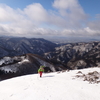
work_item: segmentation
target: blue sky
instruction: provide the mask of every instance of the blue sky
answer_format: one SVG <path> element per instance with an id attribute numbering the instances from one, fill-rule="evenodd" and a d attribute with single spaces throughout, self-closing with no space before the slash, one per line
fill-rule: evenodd
<path id="1" fill-rule="evenodd" d="M 80 5 L 83 7 L 84 11 L 92 17 L 96 16 L 95 15 L 100 13 L 100 9 L 99 11 L 100 7 L 100 0 L 79 0 Z"/>
<path id="2" fill-rule="evenodd" d="M 43 5 L 46 9 L 53 9 L 51 7 L 52 5 L 51 4 L 55 1 L 53 0 L 0 0 L 0 3 L 4 3 L 13 8 L 19 8 L 23 9 L 24 8 L 28 5 L 32 4 L 33 3 L 39 3 Z"/>
<path id="3" fill-rule="evenodd" d="M 83 36 L 81 37 L 88 36 L 100 36 L 100 0 L 0 0 L 0 35 L 17 36 L 24 36 L 28 37 L 41 36 Z"/>

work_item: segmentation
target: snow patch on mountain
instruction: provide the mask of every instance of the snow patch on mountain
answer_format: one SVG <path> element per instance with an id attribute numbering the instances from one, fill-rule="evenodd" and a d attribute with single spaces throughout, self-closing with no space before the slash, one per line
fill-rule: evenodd
<path id="1" fill-rule="evenodd" d="M 5 72 L 6 73 L 11 73 L 9 72 L 16 73 L 18 70 L 18 68 L 14 66 L 16 66 L 16 63 L 15 65 L 12 65 L 10 66 L 11 65 L 2 67 L 1 66 L 0 70 Z"/>
<path id="2" fill-rule="evenodd" d="M 20 62 L 17 63 L 20 64 L 21 64 L 25 62 L 31 62 L 27 59 L 25 59 Z"/>
<path id="3" fill-rule="evenodd" d="M 4 58 L 0 60 L 0 64 L 1 66 L 4 62 L 4 64 L 12 63 L 14 61 L 9 57 L 4 57 Z"/>

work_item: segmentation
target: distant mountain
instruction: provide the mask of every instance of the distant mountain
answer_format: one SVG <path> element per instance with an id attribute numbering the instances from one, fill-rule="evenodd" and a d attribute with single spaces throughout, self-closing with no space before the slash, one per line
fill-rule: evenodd
<path id="1" fill-rule="evenodd" d="M 67 64 L 69 66 L 73 69 L 76 69 L 74 68 L 79 69 L 91 67 L 92 67 L 96 66 L 94 67 L 98 66 L 99 68 L 100 64 L 100 42 L 93 42 L 90 44 L 85 44 L 83 49 L 84 50 L 80 52 L 79 50 L 77 56 L 72 58 Z"/>
<path id="2" fill-rule="evenodd" d="M 70 43 L 62 46 L 56 47 L 54 51 L 53 52 L 45 53 L 44 56 L 45 58 L 50 60 L 51 61 L 56 63 L 63 64 L 63 66 L 69 69 L 80 69 L 89 67 L 98 66 L 100 65 L 100 42 L 91 42 L 85 43 L 81 42 L 83 43 Z"/>
<path id="3" fill-rule="evenodd" d="M 21 75 L 31 74 L 33 73 L 37 73 L 37 71 L 40 65 L 44 65 L 45 67 L 45 71 L 48 72 L 64 70 L 69 70 L 86 68 L 91 67 L 100 66 L 100 42 L 97 41 L 93 42 L 89 42 L 71 43 L 66 43 L 56 44 L 51 42 L 44 39 L 38 38 L 30 38 L 32 39 L 24 38 L 16 38 L 4 37 L 0 37 L 0 74 L 1 80 L 4 79 Z"/>
<path id="4" fill-rule="evenodd" d="M 0 57 L 8 56 L 12 56 L 25 54 L 30 53 L 42 55 L 43 53 L 51 51 L 56 47 L 56 44 L 53 43 L 44 39 L 40 38 L 30 38 L 32 39 L 26 38 L 16 38 L 4 37 L 0 37 Z"/>

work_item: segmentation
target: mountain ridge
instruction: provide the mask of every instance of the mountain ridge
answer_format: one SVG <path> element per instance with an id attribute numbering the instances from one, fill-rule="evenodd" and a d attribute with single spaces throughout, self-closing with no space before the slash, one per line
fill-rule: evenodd
<path id="1" fill-rule="evenodd" d="M 41 56 L 34 54 L 29 54 L 31 53 L 23 55 L 22 56 L 8 57 L 4 57 L 4 58 L 0 60 L 0 80 L 2 80 L 14 77 L 25 75 L 30 74 L 34 74 L 38 73 L 38 68 L 42 65 L 46 66 L 44 68 L 46 73 L 49 72 L 53 72 L 60 71 L 65 69 L 64 67 L 56 66 L 51 62 L 47 60 L 46 59 L 41 57 Z"/>
<path id="2" fill-rule="evenodd" d="M 8 38 L 4 37 L 0 37 L 0 57 L 9 56 L 21 55 L 23 54 L 30 53 L 42 55 L 44 52 L 48 52 L 53 50 L 56 46 L 56 44 L 41 38 L 10 38 L 6 37 Z"/>
<path id="3" fill-rule="evenodd" d="M 66 70 L 82 69 L 96 66 L 94 67 L 100 66 L 100 43 L 99 41 L 91 42 L 70 43 L 58 44 L 60 45 L 51 42 L 44 39 L 36 38 L 29 38 L 31 39 L 25 38 L 10 38 L 6 37 L 8 38 L 0 38 L 0 52 L 1 56 L 0 61 L 0 75 L 7 76 L 8 74 L 17 76 L 18 75 L 22 75 L 36 73 L 40 65 L 42 65 L 46 66 L 45 68 L 46 72 L 47 72 Z M 8 73 L 7 71 L 9 68 L 10 72 Z M 16 71 L 17 70 L 20 71 L 16 73 Z M 15 70 L 15 71 L 11 71 L 14 70 Z"/>

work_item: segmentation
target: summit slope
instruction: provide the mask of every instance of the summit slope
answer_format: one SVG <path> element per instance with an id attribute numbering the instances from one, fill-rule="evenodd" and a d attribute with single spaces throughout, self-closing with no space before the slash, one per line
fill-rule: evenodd
<path id="1" fill-rule="evenodd" d="M 100 84 L 90 84 L 86 81 L 81 80 L 83 79 L 78 79 L 74 77 L 78 71 L 81 71 L 86 74 L 87 73 L 92 71 L 96 71 L 100 72 L 100 68 L 87 68 L 89 69 L 78 70 L 74 70 L 67 72 L 58 72 L 46 74 L 43 74 L 43 77 L 41 78 L 40 79 L 38 74 L 22 76 L 21 77 L 13 78 L 8 80 L 2 81 L 0 83 L 0 90 L 1 88 L 0 95 L 0 99 L 3 100 L 41 100 L 39 99 L 44 100 L 100 100 Z"/>

